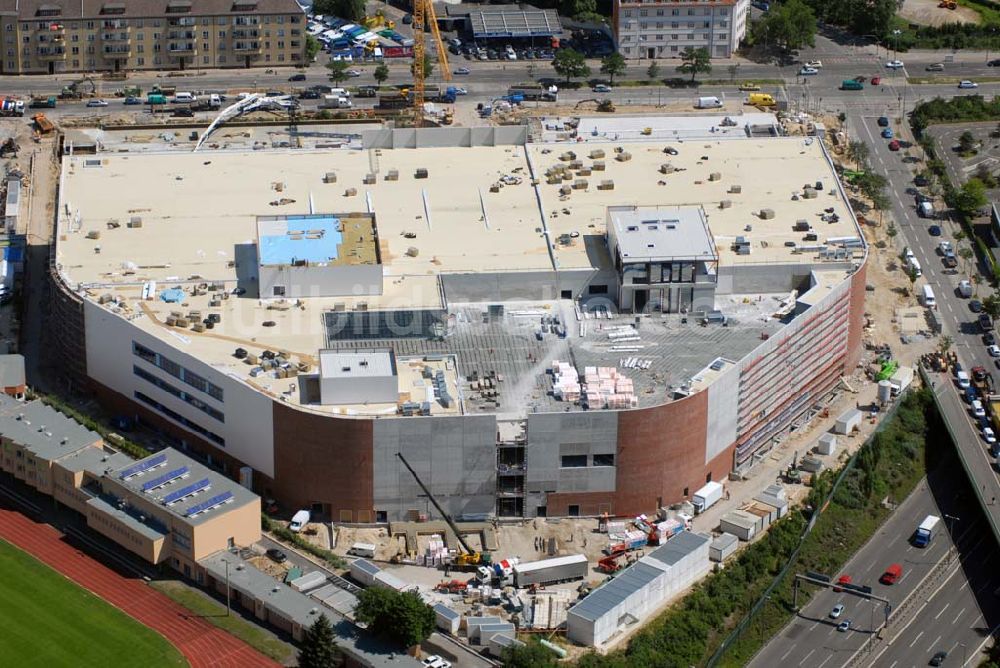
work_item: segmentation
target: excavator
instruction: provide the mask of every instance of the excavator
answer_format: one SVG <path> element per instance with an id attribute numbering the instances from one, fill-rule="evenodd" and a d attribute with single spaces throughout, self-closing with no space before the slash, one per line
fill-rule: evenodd
<path id="1" fill-rule="evenodd" d="M 442 507 L 431 493 L 429 489 L 423 482 L 401 453 L 397 452 L 397 456 L 416 481 L 427 497 L 444 519 L 455 535 L 464 552 L 457 555 L 454 566 L 466 570 L 473 570 L 477 567 L 490 564 L 492 560 L 489 553 L 476 551 L 470 548 L 452 518 Z"/>
<path id="2" fill-rule="evenodd" d="M 80 99 L 84 97 L 93 97 L 97 91 L 97 86 L 93 79 L 89 77 L 83 77 L 64 86 L 59 96 L 62 99 Z M 90 87 L 90 91 L 86 93 L 81 92 L 79 88 L 82 83 L 89 83 Z"/>

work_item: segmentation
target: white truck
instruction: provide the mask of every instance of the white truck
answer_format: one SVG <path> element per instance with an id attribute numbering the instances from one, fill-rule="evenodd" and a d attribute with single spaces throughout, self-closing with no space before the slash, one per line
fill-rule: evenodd
<path id="1" fill-rule="evenodd" d="M 723 492 L 723 487 L 721 483 L 713 481 L 708 483 L 700 489 L 696 491 L 692 497 L 692 503 L 697 514 L 704 512 L 722 498 Z"/>
<path id="2" fill-rule="evenodd" d="M 940 522 L 940 518 L 929 514 L 918 527 L 913 537 L 913 542 L 914 546 L 923 548 L 928 546 L 932 541 L 936 533 L 937 527 Z"/>
<path id="3" fill-rule="evenodd" d="M 914 368 L 906 366 L 900 366 L 889 380 L 891 385 L 891 392 L 893 396 L 897 396 L 907 389 L 914 379 Z"/>
<path id="4" fill-rule="evenodd" d="M 294 514 L 289 526 L 290 530 L 297 533 L 302 531 L 305 526 L 310 522 L 311 518 L 310 511 L 302 509 L 298 511 Z"/>
<path id="5" fill-rule="evenodd" d="M 323 100 L 319 106 L 320 109 L 345 109 L 352 108 L 353 104 L 349 98 L 339 95 L 329 94 L 331 95 L 324 95 Z"/>

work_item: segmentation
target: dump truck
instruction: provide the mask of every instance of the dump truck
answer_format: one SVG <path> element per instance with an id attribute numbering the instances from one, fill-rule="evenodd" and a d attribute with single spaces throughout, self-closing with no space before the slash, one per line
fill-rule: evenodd
<path id="1" fill-rule="evenodd" d="M 514 579 L 516 586 L 520 588 L 532 585 L 547 585 L 585 578 L 589 569 L 587 557 L 581 554 L 577 554 L 514 565 Z"/>
<path id="2" fill-rule="evenodd" d="M 33 116 L 32 119 L 33 120 L 38 132 L 43 135 L 47 135 L 55 130 L 54 124 L 46 118 L 46 116 L 42 113 L 38 113 Z"/>
<path id="3" fill-rule="evenodd" d="M 937 528 L 940 522 L 940 518 L 929 514 L 921 523 L 916 530 L 913 536 L 913 545 L 922 548 L 927 547 L 933 540 L 936 534 Z"/>
<path id="4" fill-rule="evenodd" d="M 29 107 L 34 108 L 55 108 L 57 104 L 57 96 L 33 96 L 30 101 Z"/>

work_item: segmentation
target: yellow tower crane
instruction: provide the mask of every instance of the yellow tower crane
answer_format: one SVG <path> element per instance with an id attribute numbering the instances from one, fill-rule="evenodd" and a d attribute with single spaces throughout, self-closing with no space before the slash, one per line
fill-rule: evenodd
<path id="1" fill-rule="evenodd" d="M 425 80 L 424 64 L 426 51 L 424 33 L 426 23 L 429 19 L 431 32 L 437 52 L 443 79 L 447 82 L 452 78 L 446 50 L 442 42 L 433 6 L 432 0 L 413 0 L 413 20 L 412 25 L 414 33 L 414 61 L 413 65 L 414 83 L 414 93 L 413 97 L 414 111 L 414 127 L 422 127 L 423 121 Z"/>

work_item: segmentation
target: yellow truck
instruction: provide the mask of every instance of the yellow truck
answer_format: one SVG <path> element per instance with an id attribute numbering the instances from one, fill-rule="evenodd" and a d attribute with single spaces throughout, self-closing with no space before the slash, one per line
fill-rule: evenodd
<path id="1" fill-rule="evenodd" d="M 745 104 L 760 107 L 771 107 L 776 105 L 774 98 L 771 94 L 765 93 L 752 93 L 745 99 Z"/>

